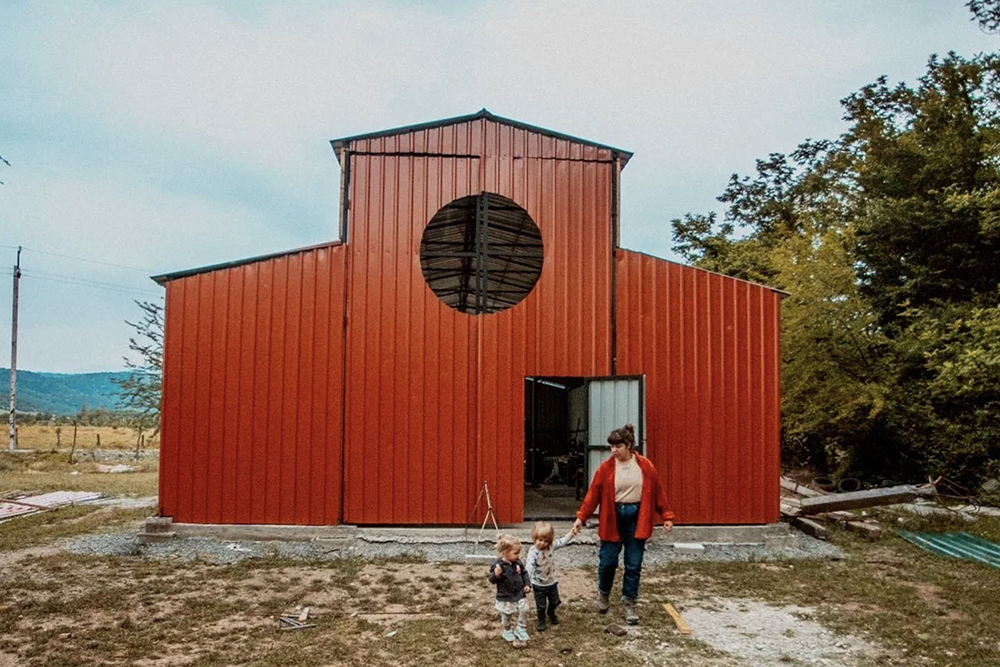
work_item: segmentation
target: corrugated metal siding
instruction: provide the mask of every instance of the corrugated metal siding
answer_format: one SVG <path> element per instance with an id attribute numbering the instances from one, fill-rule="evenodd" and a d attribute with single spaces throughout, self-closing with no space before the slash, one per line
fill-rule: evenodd
<path id="1" fill-rule="evenodd" d="M 660 469 L 681 523 L 764 523 L 778 518 L 778 296 L 768 289 L 631 252 L 612 253 L 612 152 L 484 120 L 360 141 L 349 147 L 349 242 L 168 281 L 161 461 L 161 512 L 180 522 L 331 524 L 466 524 L 483 480 L 488 481 L 499 521 L 516 522 L 523 518 L 524 377 L 601 377 L 611 375 L 612 260 L 617 264 L 617 374 L 645 376 L 647 450 Z M 523 205 L 541 231 L 546 256 L 540 279 L 527 299 L 503 312 L 476 317 L 450 309 L 429 290 L 420 271 L 419 246 L 424 226 L 442 205 L 487 189 Z"/>
<path id="2" fill-rule="evenodd" d="M 633 424 L 638 431 L 643 420 L 641 381 L 639 378 L 593 380 L 588 385 L 588 450 L 587 454 L 589 478 L 591 482 L 600 464 L 612 456 L 607 440 L 610 433 L 628 423 Z M 642 441 L 642 433 L 636 432 L 637 443 Z"/>
<path id="3" fill-rule="evenodd" d="M 964 532 L 950 533 L 929 533 L 898 530 L 897 534 L 904 539 L 919 547 L 934 553 L 948 557 L 968 560 L 985 564 L 1000 568 L 1000 545 Z"/>
<path id="4" fill-rule="evenodd" d="M 772 290 L 634 252 L 616 251 L 618 315 L 618 374 L 645 374 L 647 450 L 667 487 L 673 509 L 683 523 L 735 524 L 772 522 L 778 520 L 778 479 L 780 467 L 778 334 L 779 298 Z"/>
<path id="5" fill-rule="evenodd" d="M 520 521 L 523 515 L 524 378 L 529 375 L 606 376 L 610 370 L 610 152 L 482 120 L 391 137 L 360 141 L 351 147 L 351 187 L 347 427 L 344 520 L 349 523 L 466 523 L 483 480 L 488 481 L 495 509 L 501 521 Z M 477 317 L 451 310 L 429 291 L 419 268 L 419 246 L 423 228 L 438 209 L 454 199 L 485 190 L 508 196 L 526 209 L 541 231 L 546 254 L 542 274 L 533 292 L 523 302 L 501 313 Z M 444 158 L 411 153 L 473 156 Z"/>
<path id="6" fill-rule="evenodd" d="M 343 369 L 344 247 L 332 246 L 175 280 L 167 284 L 160 484 L 161 512 L 179 522 L 229 523 L 333 524 L 340 517 L 341 434 Z"/>

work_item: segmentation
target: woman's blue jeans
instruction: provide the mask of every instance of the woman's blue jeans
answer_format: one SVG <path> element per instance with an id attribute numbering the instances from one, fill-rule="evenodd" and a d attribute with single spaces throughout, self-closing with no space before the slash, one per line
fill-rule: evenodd
<path id="1" fill-rule="evenodd" d="M 622 582 L 622 597 L 634 600 L 638 598 L 641 569 L 645 550 L 645 540 L 635 539 L 635 532 L 639 510 L 639 503 L 617 504 L 615 509 L 620 542 L 602 541 L 599 550 L 598 579 L 598 590 L 605 594 L 610 594 L 618 566 L 620 554 L 624 546 L 624 572 Z"/>

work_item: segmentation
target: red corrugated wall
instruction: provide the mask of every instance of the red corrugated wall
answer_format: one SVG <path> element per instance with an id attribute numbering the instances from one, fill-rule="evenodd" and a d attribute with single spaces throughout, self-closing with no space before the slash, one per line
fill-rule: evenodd
<path id="1" fill-rule="evenodd" d="M 523 518 L 524 380 L 526 376 L 604 377 L 612 373 L 612 288 L 616 286 L 618 375 L 646 375 L 647 450 L 662 473 L 681 523 L 764 523 L 778 519 L 779 395 L 778 360 L 778 296 L 772 290 L 628 251 L 612 251 L 614 155 L 610 151 L 484 119 L 476 120 L 351 143 L 349 147 L 349 235 L 347 242 L 169 280 L 168 284 L 160 482 L 161 512 L 179 522 L 319 524 L 466 524 L 484 479 L 488 481 L 498 520 L 513 523 Z M 484 190 L 501 194 L 524 207 L 541 230 L 545 255 L 541 277 L 525 301 L 501 313 L 473 317 L 448 308 L 426 286 L 418 259 L 423 228 L 441 205 Z"/>
<path id="2" fill-rule="evenodd" d="M 675 512 L 684 524 L 735 524 L 768 523 L 778 520 L 780 457 L 779 295 L 771 289 L 630 251 L 616 251 L 618 315 L 618 373 L 646 375 L 646 421 L 647 449 L 668 489 Z"/>
<path id="3" fill-rule="evenodd" d="M 523 518 L 524 378 L 530 375 L 595 376 L 610 373 L 611 215 L 612 152 L 483 120 L 354 142 L 350 148 L 349 297 L 344 520 L 348 523 L 466 523 L 483 481 L 488 481 L 497 517 L 505 523 Z M 457 312 L 441 302 L 425 284 L 418 261 L 422 230 L 437 210 L 454 199 L 484 190 L 507 196 L 526 209 L 541 231 L 546 258 L 537 286 L 523 302 L 505 312 L 476 317 Z"/>
<path id="4" fill-rule="evenodd" d="M 160 476 L 160 512 L 178 522 L 214 523 L 333 524 L 341 517 L 341 490 L 345 248 L 333 245 L 177 279 L 167 283 Z"/>

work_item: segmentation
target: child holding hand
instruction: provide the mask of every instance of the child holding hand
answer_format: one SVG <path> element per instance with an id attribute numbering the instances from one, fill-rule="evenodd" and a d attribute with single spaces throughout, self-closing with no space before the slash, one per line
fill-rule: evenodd
<path id="1" fill-rule="evenodd" d="M 555 610 L 561 603 L 558 590 L 558 578 L 553 555 L 554 551 L 566 545 L 573 537 L 572 531 L 557 540 L 554 539 L 554 528 L 550 522 L 540 521 L 535 523 L 531 535 L 533 543 L 529 550 L 526 564 L 534 594 L 537 617 L 537 630 L 541 632 L 547 629 L 546 614 L 552 626 L 560 624 Z"/>
<path id="2" fill-rule="evenodd" d="M 522 547 L 520 541 L 509 535 L 499 535 L 496 547 L 499 557 L 490 568 L 489 582 L 496 585 L 496 600 L 495 607 L 500 613 L 503 630 L 502 637 L 516 648 L 526 647 L 529 637 L 527 630 L 527 618 L 529 606 L 526 594 L 532 589 L 526 569 L 520 561 Z M 512 627 L 515 614 L 517 618 L 516 627 Z"/>

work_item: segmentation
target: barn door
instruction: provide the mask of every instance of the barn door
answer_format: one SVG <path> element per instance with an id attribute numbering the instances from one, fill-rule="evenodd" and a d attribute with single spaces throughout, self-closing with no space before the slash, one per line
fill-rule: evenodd
<path id="1" fill-rule="evenodd" d="M 644 453 L 644 419 L 645 413 L 643 376 L 626 377 L 590 379 L 588 383 L 588 412 L 587 479 L 591 481 L 599 465 L 611 456 L 607 440 L 608 433 L 628 423 L 635 425 L 639 453 Z"/>

